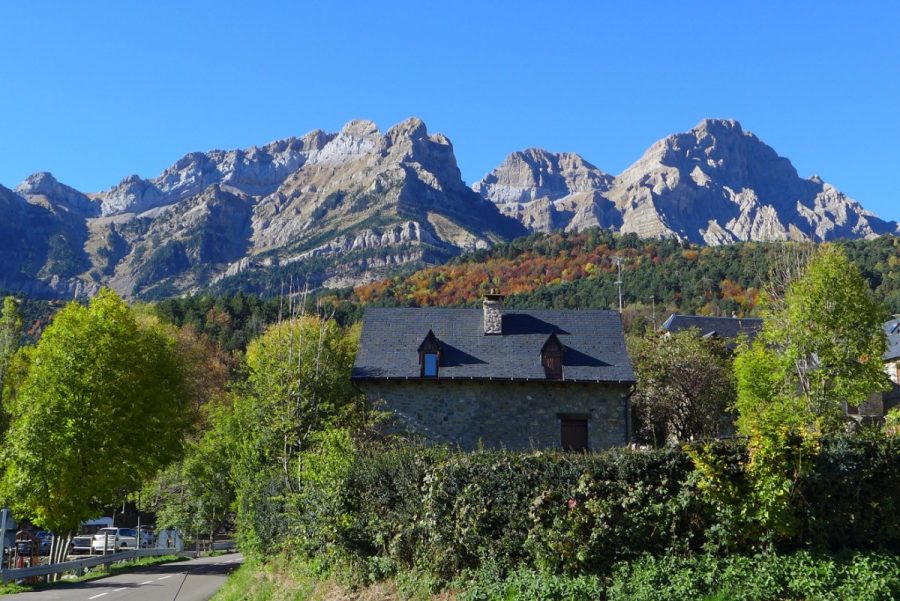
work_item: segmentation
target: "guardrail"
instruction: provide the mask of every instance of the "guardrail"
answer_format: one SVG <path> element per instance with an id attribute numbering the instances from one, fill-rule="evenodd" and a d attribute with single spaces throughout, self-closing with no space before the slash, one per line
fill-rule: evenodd
<path id="1" fill-rule="evenodd" d="M 213 543 L 213 550 L 218 551 L 236 550 L 236 545 L 235 541 L 231 540 L 226 540 L 224 541 L 217 541 Z"/>
<path id="2" fill-rule="evenodd" d="M 103 555 L 97 555 L 81 559 L 63 562 L 54 564 L 12 569 L 0 569 L 0 580 L 4 584 L 10 581 L 39 576 L 44 576 L 57 573 L 74 572 L 81 574 L 86 568 L 144 557 L 169 555 L 173 554 L 184 555 L 193 555 L 193 553 L 185 552 L 178 552 L 170 548 L 155 548 L 153 549 L 136 549 Z"/>

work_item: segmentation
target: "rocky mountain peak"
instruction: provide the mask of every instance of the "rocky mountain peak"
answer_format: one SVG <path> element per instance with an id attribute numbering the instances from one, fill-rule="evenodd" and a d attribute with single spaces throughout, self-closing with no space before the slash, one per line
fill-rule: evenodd
<path id="1" fill-rule="evenodd" d="M 34 194 L 51 195 L 62 186 L 55 177 L 49 172 L 37 172 L 30 175 L 16 187 L 16 191 L 21 194 L 28 195 Z"/>
<path id="2" fill-rule="evenodd" d="M 606 189 L 613 179 L 575 153 L 555 153 L 535 148 L 530 148 L 526 150 L 510 153 L 499 167 L 495 169 L 473 186 L 475 190 L 496 203 L 526 203 L 541 199 L 556 201 L 575 193 Z"/>
<path id="3" fill-rule="evenodd" d="M 335 137 L 335 134 L 329 134 L 320 129 L 315 129 L 302 137 L 299 141 L 300 147 L 297 149 L 314 150 L 319 150 L 323 147 Z"/>
<path id="4" fill-rule="evenodd" d="M 802 180 L 790 163 L 732 119 L 706 119 L 690 130 L 661 139 L 617 177 L 605 173 L 577 154 L 530 148 L 512 153 L 471 189 L 462 181 L 450 139 L 438 133 L 431 134 L 420 118 L 412 117 L 380 133 L 373 121 L 353 120 L 335 134 L 318 130 L 248 148 L 187 153 L 151 180 L 133 174 L 91 199 L 43 172 L 30 176 L 15 191 L 0 188 L 0 287 L 67 296 L 86 293 L 108 284 L 128 296 L 153 298 L 193 291 L 212 285 L 233 290 L 245 286 L 257 292 L 284 277 L 305 278 L 311 286 L 345 286 L 393 275 L 398 270 L 439 263 L 463 251 L 480 248 L 533 231 L 576 230 L 597 226 L 645 237 L 671 237 L 709 244 L 724 244 L 741 240 L 825 240 L 841 237 L 867 237 L 900 231 L 896 223 L 884 222 L 817 176 Z"/>
<path id="5" fill-rule="evenodd" d="M 98 205 L 84 194 L 71 187 L 61 183 L 49 172 L 38 172 L 28 176 L 25 180 L 16 187 L 15 191 L 22 196 L 42 196 L 52 203 L 59 203 L 65 205 L 70 209 L 85 216 L 95 216 L 98 212 Z"/>
<path id="6" fill-rule="evenodd" d="M 424 139 L 428 137 L 427 127 L 423 121 L 416 117 L 411 117 L 392 127 L 387 131 L 385 135 L 392 140 L 396 140 L 400 138 L 406 138 L 412 140 Z"/>
<path id="7" fill-rule="evenodd" d="M 509 155 L 504 162 L 474 187 L 478 192 L 533 230 L 576 229 L 598 225 L 647 237 L 672 237 L 707 244 L 722 244 L 745 240 L 825 240 L 841 237 L 867 237 L 899 231 L 896 223 L 884 222 L 820 178 L 801 179 L 792 164 L 734 119 L 705 119 L 689 131 L 671 135 L 651 145 L 641 158 L 615 178 L 592 172 L 593 166 L 577 157 L 530 149 Z"/>
<path id="8" fill-rule="evenodd" d="M 373 121 L 361 119 L 355 119 L 345 124 L 341 130 L 341 134 L 352 137 L 364 137 L 380 135 L 377 125 Z"/>
<path id="9" fill-rule="evenodd" d="M 742 126 L 737 120 L 731 119 L 707 118 L 700 121 L 691 131 L 697 134 L 728 135 L 743 135 L 744 133 Z"/>

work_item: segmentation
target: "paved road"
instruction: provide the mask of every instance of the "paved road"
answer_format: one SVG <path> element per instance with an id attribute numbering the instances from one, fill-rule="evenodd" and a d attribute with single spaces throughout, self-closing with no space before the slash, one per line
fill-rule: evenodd
<path id="1" fill-rule="evenodd" d="M 60 585 L 38 592 L 18 594 L 10 597 L 11 601 L 206 601 L 223 585 L 229 574 L 241 564 L 243 557 L 236 553 L 209 558 L 204 558 L 136 569 L 131 572 L 77 584 Z"/>

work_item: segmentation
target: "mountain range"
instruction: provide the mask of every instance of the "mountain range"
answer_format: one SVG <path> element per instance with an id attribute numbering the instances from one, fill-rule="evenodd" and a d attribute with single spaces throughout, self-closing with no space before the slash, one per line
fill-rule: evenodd
<path id="1" fill-rule="evenodd" d="M 530 149 L 510 154 L 503 163 L 470 188 L 462 179 L 450 141 L 441 134 L 430 134 L 422 121 L 413 117 L 381 133 L 372 121 L 353 120 L 336 133 L 314 132 L 249 149 L 190 153 L 149 181 L 133 174 L 103 193 L 83 193 L 59 182 L 49 173 L 34 173 L 14 189 L 0 187 L 0 289 L 44 297 L 88 296 L 107 284 L 128 298 L 161 298 L 208 288 L 277 292 L 280 286 L 340 287 L 373 281 L 532 232 L 577 231 L 592 227 L 712 245 L 748 240 L 822 240 L 872 237 L 900 232 L 897 223 L 884 221 L 818 177 L 802 179 L 791 164 L 735 121 L 708 119 L 688 132 L 667 137 L 651 146 L 639 160 L 617 176 L 608 175 L 576 154 Z"/>

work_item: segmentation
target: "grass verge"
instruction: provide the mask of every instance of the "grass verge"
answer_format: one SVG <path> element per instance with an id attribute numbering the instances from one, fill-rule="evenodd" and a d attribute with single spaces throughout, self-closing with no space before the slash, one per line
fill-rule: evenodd
<path id="1" fill-rule="evenodd" d="M 389 580 L 369 585 L 347 586 L 340 574 L 331 574 L 312 563 L 274 558 L 264 564 L 248 563 L 235 572 L 212 601 L 392 601 L 397 600 L 486 601 L 667 601 L 674 599 L 705 601 L 890 601 L 900 598 L 900 558 L 890 553 L 843 553 L 828 555 L 800 551 L 788 554 L 678 557 L 674 556 L 646 556 L 618 563 L 607 576 L 552 574 L 521 566 L 508 574 L 487 566 L 443 586 L 428 575 L 401 571 Z"/>

